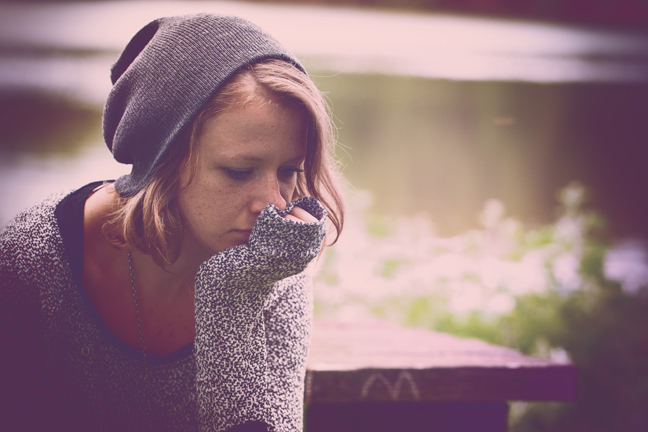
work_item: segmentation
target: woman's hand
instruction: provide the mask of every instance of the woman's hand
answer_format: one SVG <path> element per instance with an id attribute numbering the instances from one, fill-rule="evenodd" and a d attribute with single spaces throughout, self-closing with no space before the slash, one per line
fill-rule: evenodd
<path id="1" fill-rule="evenodd" d="M 319 220 L 313 216 L 305 210 L 299 207 L 295 206 L 291 210 L 288 214 L 284 216 L 284 218 L 298 223 L 315 223 Z"/>
<path id="2" fill-rule="evenodd" d="M 255 295 L 255 291 L 248 288 L 250 280 L 258 281 L 265 281 L 266 288 L 271 287 L 275 282 L 303 271 L 311 260 L 319 255 L 326 232 L 326 209 L 313 197 L 303 197 L 291 202 L 283 211 L 271 204 L 264 208 L 253 226 L 248 243 L 227 249 L 213 256 L 200 267 L 197 277 L 204 276 L 208 279 L 214 277 L 215 284 L 207 283 L 211 290 L 222 283 L 240 285 L 242 295 Z M 202 285 L 197 279 L 196 289 Z"/>

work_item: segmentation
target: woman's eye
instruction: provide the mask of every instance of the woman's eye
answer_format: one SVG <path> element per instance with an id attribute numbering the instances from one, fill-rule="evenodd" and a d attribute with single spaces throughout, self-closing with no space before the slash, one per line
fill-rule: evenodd
<path id="1" fill-rule="evenodd" d="M 304 170 L 300 168 L 296 167 L 283 167 L 279 169 L 279 171 L 280 175 L 285 178 L 289 179 L 295 176 L 296 174 L 304 172 Z"/>
<path id="2" fill-rule="evenodd" d="M 225 172 L 231 179 L 238 180 L 243 180 L 253 172 L 250 170 L 242 170 L 229 168 L 225 168 Z"/>

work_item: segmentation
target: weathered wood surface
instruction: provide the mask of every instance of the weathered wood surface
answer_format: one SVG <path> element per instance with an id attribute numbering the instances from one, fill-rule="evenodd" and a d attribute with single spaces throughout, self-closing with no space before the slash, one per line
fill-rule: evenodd
<path id="1" fill-rule="evenodd" d="M 507 428 L 508 406 L 506 402 L 365 402 L 361 403 L 311 404 L 307 410 L 306 423 L 308 432 L 465 432 L 505 432 Z"/>
<path id="2" fill-rule="evenodd" d="M 380 322 L 360 323 L 344 323 L 316 321 L 307 366 L 305 397 L 307 403 L 321 403 L 447 401 L 567 400 L 575 398 L 576 388 L 576 370 L 574 366 L 556 363 L 523 355 L 511 349 L 490 345 L 478 340 L 458 338 L 450 335 L 421 329 L 403 328 Z"/>

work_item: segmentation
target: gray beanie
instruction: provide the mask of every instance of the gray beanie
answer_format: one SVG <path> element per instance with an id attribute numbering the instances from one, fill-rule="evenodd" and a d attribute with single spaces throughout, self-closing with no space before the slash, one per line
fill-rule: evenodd
<path id="1" fill-rule="evenodd" d="M 161 18 L 153 21 L 140 30 L 128 44 L 111 70 L 112 89 L 108 96 L 103 115 L 103 133 L 105 141 L 117 161 L 133 165 L 131 174 L 120 177 L 114 184 L 121 196 L 133 196 L 144 186 L 184 127 L 189 126 L 202 108 L 231 75 L 246 65 L 268 58 L 284 59 L 304 71 L 297 60 L 277 41 L 255 25 L 238 17 L 199 14 L 195 15 Z"/>

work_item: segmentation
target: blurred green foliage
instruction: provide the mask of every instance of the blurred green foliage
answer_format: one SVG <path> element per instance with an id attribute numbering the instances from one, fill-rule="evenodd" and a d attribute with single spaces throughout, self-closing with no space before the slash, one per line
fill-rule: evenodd
<path id="1" fill-rule="evenodd" d="M 444 248 L 428 248 L 428 261 L 440 260 L 459 252 L 458 271 L 428 280 L 425 289 L 403 290 L 385 289 L 380 296 L 369 292 L 364 300 L 359 291 L 352 292 L 347 296 L 336 294 L 337 307 L 330 298 L 315 296 L 319 314 L 342 309 L 355 301 L 354 312 L 364 308 L 372 315 L 409 325 L 447 332 L 458 336 L 478 338 L 491 343 L 511 347 L 523 353 L 562 362 L 571 361 L 578 367 L 578 398 L 572 402 L 513 403 L 510 428 L 513 432 L 622 431 L 648 431 L 648 298 L 642 290 L 630 293 L 623 290 L 620 283 L 607 279 L 603 267 L 611 245 L 604 240 L 604 226 L 602 218 L 593 212 L 584 210 L 585 194 L 583 187 L 572 185 L 559 193 L 561 205 L 555 223 L 530 229 L 505 218 L 501 207 L 493 205 L 482 214 L 483 230 L 455 238 Z M 377 245 L 391 239 L 391 249 L 403 251 L 421 244 L 402 240 L 396 245 L 398 226 L 385 227 L 385 220 L 373 236 L 376 242 L 366 249 L 374 252 L 378 262 L 372 283 L 403 283 L 400 274 L 419 270 L 406 255 L 381 253 Z M 490 253 L 490 266 L 506 269 L 539 256 L 534 267 L 521 267 L 522 271 L 542 270 L 542 288 L 532 284 L 527 292 L 507 291 L 506 274 L 493 282 L 488 267 L 470 265 Z M 453 288 L 478 287 L 484 299 L 504 294 L 513 296 L 515 302 L 508 308 L 490 310 L 484 307 L 458 308 L 453 306 Z M 324 266 L 329 278 L 336 273 L 335 284 L 344 284 L 344 269 Z M 566 264 L 573 263 L 572 273 L 565 272 Z M 421 232 L 417 241 L 425 240 L 426 234 Z M 368 224 L 368 229 L 374 230 L 375 221 Z M 358 263 L 355 271 L 368 266 Z M 429 271 L 441 268 L 430 266 Z"/>
<path id="2" fill-rule="evenodd" d="M 579 368 L 578 398 L 573 403 L 561 404 L 540 404 L 530 405 L 524 414 L 516 421 L 512 430 L 516 432 L 563 431 L 646 431 L 648 426 L 648 298 L 626 294 L 613 282 L 599 280 L 596 284 L 567 296 L 554 306 L 554 318 L 545 325 L 539 324 L 530 328 L 526 327 L 530 320 L 521 316 L 510 317 L 512 323 L 517 326 L 518 336 L 510 346 L 522 349 L 529 347 L 528 342 L 545 338 L 551 346 L 564 348 L 572 361 Z"/>

